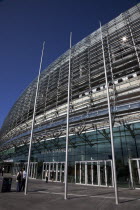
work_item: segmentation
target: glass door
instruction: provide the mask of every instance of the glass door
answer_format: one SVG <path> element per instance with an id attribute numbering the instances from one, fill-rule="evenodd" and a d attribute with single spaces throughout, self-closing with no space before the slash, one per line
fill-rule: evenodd
<path id="1" fill-rule="evenodd" d="M 107 180 L 107 185 L 110 186 L 114 186 L 113 180 L 113 176 L 112 165 L 112 161 L 106 161 L 106 166 Z"/>
<path id="2" fill-rule="evenodd" d="M 91 162 L 87 162 L 87 184 L 92 184 L 92 174 L 93 166 L 92 168 L 93 164 Z"/>
<path id="3" fill-rule="evenodd" d="M 60 178 L 61 182 L 64 182 L 64 174 L 65 166 L 64 168 L 65 164 L 63 163 L 61 163 L 61 180 Z"/>
<path id="4" fill-rule="evenodd" d="M 85 162 L 81 162 L 81 171 L 80 169 L 81 175 L 81 183 L 84 184 L 85 184 Z"/>
<path id="5" fill-rule="evenodd" d="M 47 170 L 48 173 L 48 181 L 60 182 L 64 182 L 64 177 L 65 163 L 63 162 L 44 162 L 43 165 L 42 175 L 42 179 L 45 179 L 45 174 Z"/>
<path id="6" fill-rule="evenodd" d="M 29 177 L 32 177 L 32 173 L 31 175 L 32 171 L 32 163 L 30 163 L 29 172 Z"/>
<path id="7" fill-rule="evenodd" d="M 45 175 L 46 167 L 46 163 L 43 163 L 42 178 L 43 179 L 45 179 Z"/>
<path id="8" fill-rule="evenodd" d="M 112 167 L 112 160 L 100 160 L 96 161 L 83 161 L 75 162 L 75 179 L 77 184 L 81 184 L 97 186 L 102 186 L 106 187 L 109 186 L 113 186 L 113 181 L 112 183 L 113 178 Z"/>
<path id="9" fill-rule="evenodd" d="M 37 178 L 37 163 L 35 162 L 33 163 L 32 172 L 32 178 L 35 178 L 33 179 Z"/>
<path id="10" fill-rule="evenodd" d="M 20 169 L 20 163 L 14 163 L 13 171 L 13 175 L 17 175 L 17 174 Z"/>
<path id="11" fill-rule="evenodd" d="M 102 161 L 98 163 L 100 163 L 100 175 L 99 180 L 100 178 L 100 184 L 101 186 L 105 186 L 106 184 L 106 162 Z"/>
<path id="12" fill-rule="evenodd" d="M 75 183 L 80 183 L 80 163 L 79 162 L 75 162 Z"/>
<path id="13" fill-rule="evenodd" d="M 56 170 L 56 163 L 54 163 L 54 168 L 53 166 L 54 170 L 54 175 L 53 180 L 56 181 L 57 181 L 56 178 L 57 171 Z"/>
<path id="14" fill-rule="evenodd" d="M 98 185 L 99 184 L 98 181 L 98 162 L 93 162 L 93 166 L 92 179 L 92 185 Z"/>
<path id="15" fill-rule="evenodd" d="M 61 163 L 58 163 L 57 168 L 57 181 L 60 182 L 60 173 Z"/>
<path id="16" fill-rule="evenodd" d="M 136 158 L 132 159 L 129 159 L 129 166 L 130 176 L 131 186 L 134 188 L 140 188 L 140 158 Z"/>

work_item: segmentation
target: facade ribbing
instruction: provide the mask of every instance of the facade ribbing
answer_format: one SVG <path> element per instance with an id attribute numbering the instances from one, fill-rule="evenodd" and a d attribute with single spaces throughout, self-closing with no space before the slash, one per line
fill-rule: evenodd
<path id="1" fill-rule="evenodd" d="M 71 52 L 71 78 L 70 101 L 70 122 L 69 153 L 69 175 L 74 182 L 80 183 L 80 179 L 83 166 L 84 176 L 83 183 L 88 184 L 88 167 L 93 171 L 95 164 L 101 174 L 102 163 L 104 168 L 107 167 L 111 170 L 111 162 L 112 157 L 111 152 L 108 111 L 104 68 L 101 35 L 100 28 L 94 32 L 72 47 Z M 121 183 L 125 183 L 130 177 L 128 173 L 134 158 L 138 160 L 140 156 L 140 73 L 140 4 L 138 4 L 120 15 L 102 27 L 103 37 L 103 44 L 105 52 L 105 59 L 107 70 L 113 126 L 114 139 L 118 179 Z M 38 163 L 43 166 L 42 172 L 46 170 L 50 170 L 51 164 L 58 169 L 60 163 L 64 168 L 65 154 L 66 120 L 68 76 L 69 64 L 69 50 L 68 50 L 41 73 L 36 111 L 32 151 L 32 162 Z M 6 160 L 11 159 L 18 165 L 22 162 L 27 162 L 28 145 L 30 134 L 37 78 L 26 88 L 26 89 L 13 106 L 4 122 L 0 132 L 0 160 Z M 125 36 L 127 40 L 124 44 L 122 39 Z M 96 165 L 99 160 L 100 170 Z M 102 181 L 97 181 L 99 185 Z M 93 179 L 91 181 L 93 185 Z"/>

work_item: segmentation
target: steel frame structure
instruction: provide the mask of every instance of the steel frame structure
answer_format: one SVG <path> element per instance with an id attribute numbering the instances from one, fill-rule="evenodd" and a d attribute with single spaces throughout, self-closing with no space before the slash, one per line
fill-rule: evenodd
<path id="1" fill-rule="evenodd" d="M 125 125 L 131 122 L 140 121 L 140 49 L 140 4 L 138 4 L 120 15 L 102 27 L 103 39 L 103 43 L 105 54 L 105 59 L 107 67 L 107 74 L 109 85 L 109 89 L 113 126 Z M 102 46 L 100 35 L 100 29 L 98 29 L 71 48 L 71 74 L 70 103 L 69 134 L 81 136 L 81 141 L 85 141 L 90 145 L 95 145 L 83 133 L 93 130 L 101 133 L 107 136 L 105 132 L 105 128 L 109 127 L 108 113 L 106 91 Z M 68 50 L 41 73 L 36 109 L 34 130 L 33 139 L 33 150 L 39 151 L 44 147 L 49 150 L 49 143 L 53 144 L 56 148 L 60 149 L 66 147 L 61 142 L 61 137 L 66 135 L 67 92 L 68 86 L 69 56 L 69 50 Z M 0 132 L 0 160 L 9 158 L 16 153 L 3 154 L 4 152 L 13 148 L 21 148 L 19 154 L 27 153 L 31 127 L 33 111 L 36 86 L 37 79 L 35 79 L 26 89 L 21 95 L 12 108 L 4 122 Z M 76 148 L 77 142 L 70 139 L 69 145 Z M 127 44 L 122 44 L 122 37 L 127 36 Z M 110 141 L 110 135 L 106 138 Z"/>

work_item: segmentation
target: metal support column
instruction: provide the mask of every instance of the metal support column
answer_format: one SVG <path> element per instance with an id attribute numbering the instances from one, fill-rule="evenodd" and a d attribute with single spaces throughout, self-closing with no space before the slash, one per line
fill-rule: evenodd
<path id="1" fill-rule="evenodd" d="M 109 120 L 110 128 L 111 144 L 112 153 L 113 169 L 114 180 L 115 196 L 116 204 L 118 204 L 118 193 L 117 186 L 116 171 L 115 155 L 114 146 L 113 134 L 112 121 L 111 113 L 110 102 L 109 92 L 108 83 L 107 72 L 105 58 L 105 54 L 104 50 L 103 39 L 102 31 L 101 22 L 100 24 L 101 38 L 102 46 L 103 58 L 104 66 L 105 76 L 106 84 L 107 96 L 108 106 Z"/>
<path id="2" fill-rule="evenodd" d="M 128 160 L 129 166 L 130 180 L 132 189 L 134 189 L 134 184 L 133 179 L 132 172 L 131 159 L 129 158 Z"/>
<path id="3" fill-rule="evenodd" d="M 43 42 L 43 45 L 41 57 L 39 70 L 37 82 L 36 92 L 34 104 L 33 116 L 32 121 L 31 131 L 30 140 L 29 149 L 28 158 L 27 173 L 25 187 L 25 195 L 27 195 L 28 187 L 28 179 L 29 173 L 30 163 L 31 151 L 32 143 L 33 133 L 35 118 L 36 107 L 38 92 L 39 87 L 40 75 L 42 65 L 42 61 L 43 57 L 44 49 L 45 42 Z"/>
<path id="4" fill-rule="evenodd" d="M 68 149 L 69 133 L 69 116 L 70 100 L 70 87 L 71 79 L 70 81 L 71 75 L 71 45 L 72 33 L 70 33 L 70 43 L 69 58 L 69 66 L 68 81 L 68 92 L 67 107 L 67 122 L 66 137 L 66 149 L 65 164 L 65 193 L 64 198 L 66 201 L 67 197 L 67 189 L 68 185 L 67 184 L 68 168 Z"/>

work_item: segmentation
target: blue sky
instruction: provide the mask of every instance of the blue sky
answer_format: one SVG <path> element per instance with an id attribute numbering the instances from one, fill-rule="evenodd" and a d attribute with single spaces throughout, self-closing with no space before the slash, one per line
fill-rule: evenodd
<path id="1" fill-rule="evenodd" d="M 52 62 L 69 48 L 69 35 L 71 31 L 73 32 L 72 44 L 75 44 L 83 38 L 99 28 L 99 19 L 104 24 L 108 22 L 120 14 L 140 2 L 136 0 L 61 0 L 0 0 L 0 127 L 11 108 L 20 95 L 24 90 L 37 75 L 38 73 L 42 44 L 45 39 L 46 43 L 43 61 L 43 69 L 47 67 Z"/>

